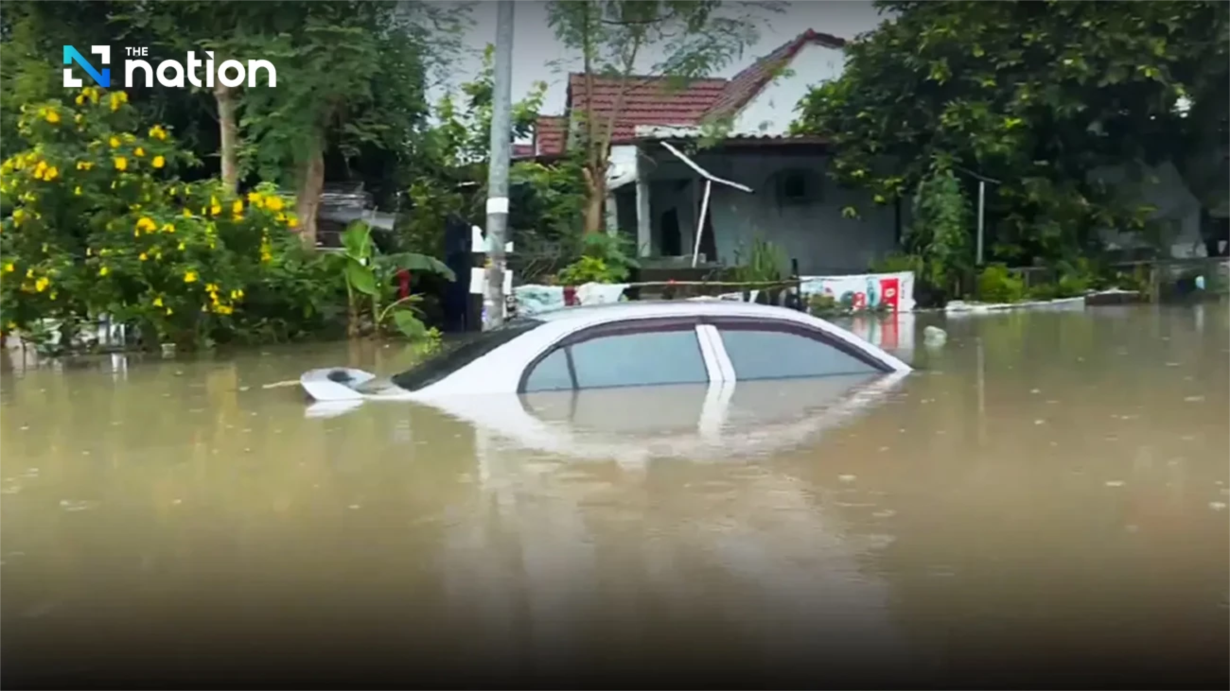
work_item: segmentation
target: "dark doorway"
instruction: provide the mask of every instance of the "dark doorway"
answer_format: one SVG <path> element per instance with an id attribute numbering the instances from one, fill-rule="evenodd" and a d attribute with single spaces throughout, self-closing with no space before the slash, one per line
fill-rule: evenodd
<path id="1" fill-rule="evenodd" d="M 660 226 L 661 236 L 661 256 L 682 256 L 682 239 L 677 210 L 673 208 L 662 214 Z"/>

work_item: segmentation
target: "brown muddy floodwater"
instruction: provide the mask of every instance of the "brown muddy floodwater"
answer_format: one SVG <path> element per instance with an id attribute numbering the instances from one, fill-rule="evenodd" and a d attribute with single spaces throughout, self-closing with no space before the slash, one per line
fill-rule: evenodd
<path id="1" fill-rule="evenodd" d="M 1228 685 L 1230 558 L 1230 326 L 1224 304 L 1190 308 L 1112 308 L 975 317 L 899 317 L 893 324 L 859 325 L 920 367 L 896 388 L 852 414 L 827 416 L 843 406 L 842 386 L 816 384 L 818 408 L 773 407 L 771 389 L 726 421 L 719 452 L 681 457 L 671 435 L 694 434 L 700 403 L 684 394 L 529 408 L 567 440 L 551 445 L 504 436 L 408 403 L 367 404 L 338 417 L 311 417 L 299 388 L 262 388 L 315 367 L 347 364 L 386 374 L 398 371 L 409 357 L 395 348 L 343 345 L 265 351 L 214 359 L 118 358 L 32 369 L 6 359 L 0 398 L 0 516 L 4 687 L 315 687 L 617 684 L 656 685 L 857 684 L 1171 688 Z M 946 327 L 950 339 L 938 352 L 923 346 L 923 323 Z"/>

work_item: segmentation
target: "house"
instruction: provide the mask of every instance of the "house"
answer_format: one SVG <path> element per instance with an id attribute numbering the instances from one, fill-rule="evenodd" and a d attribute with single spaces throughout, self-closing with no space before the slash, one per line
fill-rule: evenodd
<path id="1" fill-rule="evenodd" d="M 819 139 L 788 134 L 796 106 L 811 87 L 838 76 L 843 68 L 845 40 L 809 29 L 730 79 L 702 79 L 673 90 L 665 79 L 633 76 L 625 94 L 624 106 L 614 124 L 608 181 L 608 228 L 635 239 L 643 264 L 738 264 L 740 252 L 759 237 L 774 243 L 808 275 L 866 272 L 870 262 L 894 250 L 900 234 L 900 211 L 894 206 L 875 206 L 867 194 L 838 187 L 825 173 L 831 159 L 829 146 Z M 569 80 L 565 115 L 540 118 L 535 129 L 534 155 L 553 156 L 563 152 L 570 137 L 569 111 L 587 112 L 585 76 L 573 73 Z M 598 117 L 609 116 L 621 85 L 618 78 L 594 77 L 592 112 Z M 708 122 L 728 122 L 728 134 L 716 145 L 697 149 Z M 861 218 L 847 218 L 841 211 L 848 206 L 858 207 Z"/>

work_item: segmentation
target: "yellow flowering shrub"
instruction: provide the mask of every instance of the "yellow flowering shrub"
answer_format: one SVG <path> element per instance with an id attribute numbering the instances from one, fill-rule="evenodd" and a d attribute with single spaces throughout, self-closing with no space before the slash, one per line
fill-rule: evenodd
<path id="1" fill-rule="evenodd" d="M 27 147 L 2 161 L 0 172 L 0 330 L 24 329 L 44 317 L 76 324 L 103 314 L 139 325 L 149 341 L 194 345 L 209 342 L 238 328 L 248 294 L 281 268 L 280 248 L 295 245 L 293 203 L 267 184 L 239 197 L 226 195 L 215 180 L 185 184 L 175 170 L 198 163 L 190 153 L 180 148 L 165 125 L 141 123 L 123 91 L 108 91 L 92 86 L 77 90 L 68 103 L 57 101 L 23 107 L 18 127 Z"/>

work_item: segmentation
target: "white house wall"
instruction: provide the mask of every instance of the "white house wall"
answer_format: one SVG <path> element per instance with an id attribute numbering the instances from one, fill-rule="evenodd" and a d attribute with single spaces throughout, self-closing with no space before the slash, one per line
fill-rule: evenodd
<path id="1" fill-rule="evenodd" d="M 843 70 L 844 58 L 842 51 L 810 42 L 800 49 L 790 64 L 788 74 L 780 76 L 768 85 L 739 112 L 734 123 L 734 134 L 762 134 L 781 135 L 787 132 L 791 123 L 797 116 L 796 107 L 812 87 L 839 77 Z"/>

